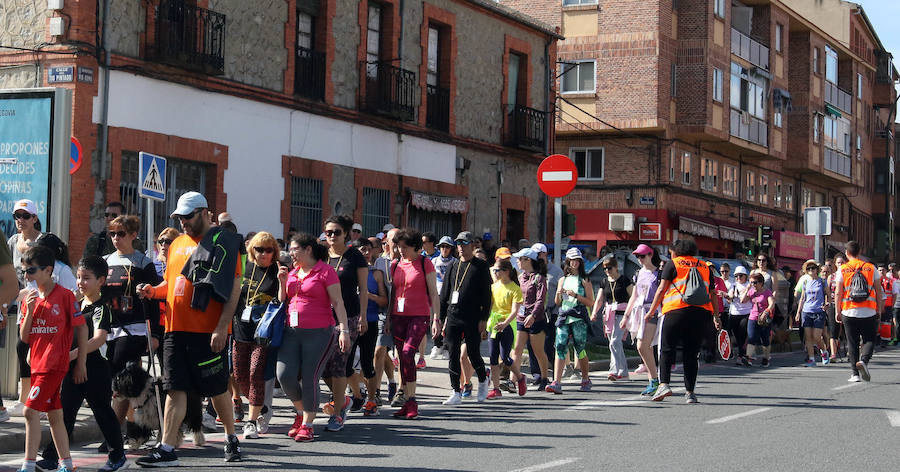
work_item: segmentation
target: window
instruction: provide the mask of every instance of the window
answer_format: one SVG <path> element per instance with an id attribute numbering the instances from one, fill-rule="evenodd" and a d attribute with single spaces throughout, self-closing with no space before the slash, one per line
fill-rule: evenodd
<path id="1" fill-rule="evenodd" d="M 314 17 L 306 12 L 298 11 L 297 18 L 298 19 L 297 26 L 297 47 L 309 50 L 313 50 L 314 26 Z"/>
<path id="2" fill-rule="evenodd" d="M 604 161 L 605 157 L 603 148 L 597 148 L 593 149 L 570 149 L 570 156 L 575 163 L 578 171 L 578 176 L 579 180 L 603 180 L 604 176 Z"/>
<path id="3" fill-rule="evenodd" d="M 692 157 L 690 153 L 682 153 L 681 170 L 682 180 L 682 184 L 687 185 L 691 185 L 691 173 Z"/>
<path id="4" fill-rule="evenodd" d="M 725 0 L 714 0 L 714 13 L 717 17 L 721 18 L 725 18 Z"/>
<path id="5" fill-rule="evenodd" d="M 858 100 L 863 98 L 862 94 L 863 88 L 863 78 L 862 74 L 858 73 L 857 76 L 857 96 Z"/>
<path id="6" fill-rule="evenodd" d="M 591 93 L 595 91 L 595 61 L 591 60 L 586 60 L 562 64 L 563 73 L 562 78 L 562 93 Z"/>
<path id="7" fill-rule="evenodd" d="M 775 110 L 773 114 L 773 123 L 775 127 L 781 128 L 783 124 L 782 122 L 783 116 L 782 111 L 780 108 Z"/>
<path id="8" fill-rule="evenodd" d="M 713 100 L 720 102 L 724 101 L 723 100 L 723 84 L 724 76 L 722 70 L 717 68 L 713 68 Z"/>
<path id="9" fill-rule="evenodd" d="M 731 107 L 735 109 L 747 112 L 761 120 L 766 120 L 767 86 L 767 80 L 756 75 L 752 75 L 748 69 L 742 67 L 736 63 L 732 63 L 731 68 L 731 77 L 730 100 Z"/>
<path id="10" fill-rule="evenodd" d="M 861 135 L 857 135 L 856 143 L 856 147 L 857 151 L 861 151 L 862 143 L 861 139 Z"/>
<path id="11" fill-rule="evenodd" d="M 782 47 L 783 27 L 780 23 L 776 23 L 775 30 L 775 52 L 782 52 Z"/>
<path id="12" fill-rule="evenodd" d="M 748 171 L 746 174 L 746 199 L 749 201 L 755 201 L 756 180 L 755 173 Z"/>
<path id="13" fill-rule="evenodd" d="M 775 187 L 775 191 L 773 201 L 774 199 L 774 205 L 776 208 L 780 208 L 782 204 L 782 190 L 783 192 L 782 183 L 780 179 L 776 179 L 774 183 Z"/>
<path id="14" fill-rule="evenodd" d="M 787 184 L 786 189 L 784 196 L 784 208 L 787 210 L 793 210 L 793 188 L 794 190 L 793 184 Z"/>
<path id="15" fill-rule="evenodd" d="M 812 206 L 812 191 L 807 188 L 803 188 L 801 194 L 801 208 L 804 209 Z"/>
<path id="16" fill-rule="evenodd" d="M 367 76 L 373 79 L 377 78 L 378 70 L 377 63 L 380 59 L 382 25 L 381 20 L 383 7 L 376 3 L 369 3 L 368 8 L 368 16 L 366 46 Z"/>
<path id="17" fill-rule="evenodd" d="M 290 225 L 299 231 L 314 234 L 320 232 L 323 219 L 322 198 L 323 180 L 300 177 L 291 177 Z"/>
<path id="18" fill-rule="evenodd" d="M 813 113 L 813 142 L 818 143 L 820 139 L 820 117 L 819 113 Z"/>
<path id="19" fill-rule="evenodd" d="M 676 158 L 675 155 L 675 150 L 671 148 L 670 153 L 669 179 L 671 183 L 675 181 Z"/>
<path id="20" fill-rule="evenodd" d="M 737 166 L 727 165 L 723 165 L 723 192 L 725 195 L 733 197 L 737 195 L 737 186 L 738 182 L 737 175 Z"/>
<path id="21" fill-rule="evenodd" d="M 812 63 L 814 73 L 818 74 L 820 73 L 819 64 L 819 57 L 820 53 L 818 47 L 813 48 L 813 65 Z"/>
<path id="22" fill-rule="evenodd" d="M 670 77 L 671 85 L 670 83 L 671 89 L 671 96 L 676 98 L 677 94 L 677 64 L 672 63 L 671 68 L 671 79 Z"/>
<path id="23" fill-rule="evenodd" d="M 718 163 L 712 159 L 704 158 L 703 157 L 701 165 L 701 189 L 713 192 L 717 191 L 718 185 Z"/>
<path id="24" fill-rule="evenodd" d="M 429 26 L 428 31 L 427 46 L 426 85 L 437 86 L 439 85 L 439 73 L 438 69 L 439 65 L 439 54 L 440 34 L 439 29 L 433 26 Z"/>
<path id="25" fill-rule="evenodd" d="M 826 147 L 849 155 L 851 152 L 851 145 L 850 122 L 845 118 L 837 118 L 831 115 L 824 116 L 824 134 Z"/>
<path id="26" fill-rule="evenodd" d="M 527 63 L 527 58 L 523 55 L 511 51 L 508 56 L 507 87 L 507 104 L 512 107 L 525 101 L 524 86 L 523 88 L 525 72 L 522 67 Z"/>
<path id="27" fill-rule="evenodd" d="M 763 205 L 768 204 L 768 176 L 760 174 L 759 179 L 759 203 Z"/>
<path id="28" fill-rule="evenodd" d="M 825 49 L 826 60 L 825 69 L 825 76 L 826 80 L 834 84 L 838 84 L 838 56 L 836 50 L 826 44 Z"/>
<path id="29" fill-rule="evenodd" d="M 825 202 L 825 194 L 821 192 L 815 192 L 815 201 L 814 199 L 815 206 L 824 206 Z"/>
<path id="30" fill-rule="evenodd" d="M 391 202 L 390 201 L 390 190 L 365 187 L 363 189 L 363 235 L 374 234 L 380 231 L 385 224 L 389 223 Z"/>
<path id="31" fill-rule="evenodd" d="M 576 5 L 593 4 L 597 4 L 599 0 L 563 0 L 563 5 L 566 6 Z"/>

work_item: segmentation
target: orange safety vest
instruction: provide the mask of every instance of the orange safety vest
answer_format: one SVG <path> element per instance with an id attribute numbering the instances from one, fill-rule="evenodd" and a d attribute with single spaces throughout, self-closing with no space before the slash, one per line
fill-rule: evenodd
<path id="1" fill-rule="evenodd" d="M 708 265 L 704 262 L 692 257 L 686 256 L 681 256 L 671 259 L 676 269 L 676 276 L 667 292 L 663 300 L 662 311 L 663 315 L 671 311 L 691 307 L 697 307 L 697 305 L 692 305 L 685 302 L 682 296 L 684 293 L 688 276 L 692 268 L 696 268 L 702 277 L 707 290 L 709 290 L 710 270 Z M 713 305 L 711 299 L 708 303 L 699 307 L 709 311 L 712 315 L 713 309 Z"/>
<path id="2" fill-rule="evenodd" d="M 841 304 L 841 309 L 845 310 L 859 308 L 868 308 L 873 310 L 877 310 L 877 305 L 875 297 L 874 278 L 875 267 L 873 264 L 857 259 L 843 264 L 840 269 L 843 290 Z M 855 273 L 858 267 L 869 286 L 869 296 L 866 301 L 856 302 L 849 299 L 848 294 L 852 278 Z"/>
<path id="3" fill-rule="evenodd" d="M 890 310 L 893 306 L 894 301 L 893 292 L 893 284 L 898 282 L 888 274 L 880 279 L 883 290 L 885 297 L 885 310 Z"/>

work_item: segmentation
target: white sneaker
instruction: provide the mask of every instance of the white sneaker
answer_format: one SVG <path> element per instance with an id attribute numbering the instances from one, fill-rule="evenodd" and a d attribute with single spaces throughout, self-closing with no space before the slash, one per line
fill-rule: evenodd
<path id="1" fill-rule="evenodd" d="M 21 417 L 24 416 L 24 409 L 25 405 L 23 403 L 16 401 L 11 407 L 7 408 L 7 413 L 11 416 Z"/>
<path id="2" fill-rule="evenodd" d="M 257 429 L 259 433 L 264 434 L 268 433 L 269 425 L 270 421 L 273 415 L 273 410 L 267 407 L 267 411 L 261 415 L 257 419 Z"/>
<path id="3" fill-rule="evenodd" d="M 429 357 L 431 359 L 436 360 L 440 359 L 441 355 L 441 348 L 437 346 L 434 346 L 431 351 Z"/>
<path id="4" fill-rule="evenodd" d="M 482 383 L 481 380 L 478 384 L 477 399 L 478 402 L 482 402 L 486 401 L 490 388 L 489 389 L 491 373 L 490 375 L 490 369 L 486 369 L 486 374 L 485 379 Z"/>
<path id="5" fill-rule="evenodd" d="M 449 360 L 450 358 L 450 353 L 448 349 L 444 348 L 442 348 L 440 356 L 441 361 L 442 360 Z"/>
<path id="6" fill-rule="evenodd" d="M 251 421 L 247 421 L 244 425 L 243 430 L 243 440 L 254 439 L 258 439 L 259 436 L 256 424 Z"/>
<path id="7" fill-rule="evenodd" d="M 462 404 L 462 400 L 461 393 L 455 391 L 441 404 L 449 406 L 453 406 Z"/>
<path id="8" fill-rule="evenodd" d="M 848 380 L 848 382 L 861 382 L 861 380 L 860 376 L 856 375 L 852 375 Z"/>
<path id="9" fill-rule="evenodd" d="M 5 422 L 10 420 L 10 416 L 7 410 L 6 409 L 2 409 L 1 411 L 0 409 L 0 423 Z"/>
<path id="10" fill-rule="evenodd" d="M 218 428 L 217 427 L 215 417 L 204 411 L 202 418 L 202 424 L 203 428 L 214 431 Z"/>

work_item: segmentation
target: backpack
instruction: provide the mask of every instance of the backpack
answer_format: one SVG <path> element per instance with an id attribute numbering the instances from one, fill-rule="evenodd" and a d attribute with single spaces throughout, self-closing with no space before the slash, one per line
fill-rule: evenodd
<path id="1" fill-rule="evenodd" d="M 709 295 L 709 290 L 707 285 L 697 267 L 692 267 L 687 276 L 685 283 L 685 288 L 683 293 L 679 292 L 684 302 L 690 305 L 697 306 L 703 306 L 711 302 Z"/>
<path id="2" fill-rule="evenodd" d="M 848 298 L 854 302 L 861 302 L 866 301 L 869 297 L 871 288 L 866 279 L 861 272 L 862 266 L 861 266 L 854 270 L 853 276 L 851 277 L 850 284 L 848 288 Z"/>

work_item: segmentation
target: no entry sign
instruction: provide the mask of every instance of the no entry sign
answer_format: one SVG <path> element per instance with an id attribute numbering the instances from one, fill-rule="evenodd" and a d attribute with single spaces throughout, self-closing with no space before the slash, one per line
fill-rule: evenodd
<path id="1" fill-rule="evenodd" d="M 575 164 L 566 156 L 558 154 L 554 154 L 544 159 L 538 168 L 537 175 L 539 185 L 542 191 L 547 195 L 551 197 L 562 197 L 568 194 L 574 189 L 577 182 L 578 174 Z"/>

